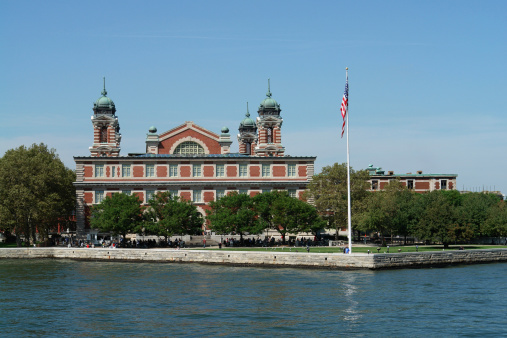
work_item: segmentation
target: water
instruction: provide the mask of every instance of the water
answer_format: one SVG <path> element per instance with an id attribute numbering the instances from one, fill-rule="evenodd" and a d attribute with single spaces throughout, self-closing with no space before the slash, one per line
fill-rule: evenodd
<path id="1" fill-rule="evenodd" d="M 41 259 L 37 260 L 0 260 L 0 336 L 15 337 L 39 336 L 52 337 L 70 336 L 74 337 L 167 336 L 298 336 L 384 336 L 407 337 L 458 336 L 507 336 L 507 267 L 505 263 L 444 268 L 383 271 L 332 271 L 324 270 L 252 268 L 187 264 L 92 262 Z"/>

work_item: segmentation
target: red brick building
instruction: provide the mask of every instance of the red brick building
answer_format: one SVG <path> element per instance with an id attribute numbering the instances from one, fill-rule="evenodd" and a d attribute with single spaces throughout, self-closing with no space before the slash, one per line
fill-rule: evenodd
<path id="1" fill-rule="evenodd" d="M 421 171 L 417 171 L 416 173 L 396 174 L 392 171 L 390 171 L 386 174 L 381 168 L 377 168 L 370 165 L 367 169 L 370 176 L 370 191 L 383 190 L 390 180 L 396 179 L 400 180 L 403 185 L 416 192 L 423 193 L 435 190 L 455 190 L 457 186 L 456 185 L 457 174 L 426 174 Z"/>
<path id="2" fill-rule="evenodd" d="M 155 127 L 149 128 L 144 153 L 130 153 L 126 156 L 120 156 L 120 147 L 121 137 L 116 109 L 112 100 L 107 97 L 105 86 L 101 96 L 94 104 L 92 122 L 94 132 L 93 143 L 90 149 L 90 156 L 74 156 L 76 164 L 77 224 L 77 236 L 82 239 L 90 230 L 87 217 L 91 206 L 114 193 L 136 194 L 144 204 L 157 192 L 169 191 L 174 195 L 194 202 L 203 216 L 208 203 L 232 191 L 249 194 L 253 196 L 264 191 L 277 190 L 287 190 L 293 197 L 300 197 L 314 173 L 314 164 L 316 157 L 294 157 L 286 155 L 282 142 L 281 126 L 283 121 L 280 106 L 272 97 L 269 87 L 266 97 L 260 104 L 256 120 L 251 119 L 247 108 L 246 116 L 239 124 L 238 132 L 239 153 L 230 153 L 232 141 L 227 127 L 222 128 L 221 133 L 217 134 L 190 121 L 158 134 Z"/>

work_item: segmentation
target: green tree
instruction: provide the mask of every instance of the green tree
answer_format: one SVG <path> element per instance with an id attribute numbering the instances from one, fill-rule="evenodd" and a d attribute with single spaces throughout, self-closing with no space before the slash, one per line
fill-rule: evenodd
<path id="1" fill-rule="evenodd" d="M 276 190 L 272 192 L 266 192 L 259 194 L 255 195 L 253 198 L 254 209 L 258 216 L 259 220 L 262 224 L 263 229 L 272 229 L 276 230 L 274 223 L 274 216 L 272 207 L 279 194 Z"/>
<path id="2" fill-rule="evenodd" d="M 148 233 L 165 237 L 165 240 L 174 235 L 181 234 L 189 234 L 193 235 L 202 233 L 202 229 L 203 219 L 201 214 L 191 202 L 186 200 L 180 200 L 179 197 L 171 197 L 170 192 L 157 193 L 148 203 L 149 205 L 144 214 L 145 221 L 144 225 Z"/>
<path id="3" fill-rule="evenodd" d="M 102 202 L 92 207 L 91 212 L 90 224 L 94 228 L 98 229 L 103 232 L 109 232 L 115 235 L 121 235 L 124 239 L 123 243 L 125 243 L 125 238 L 128 233 L 133 233 L 142 224 L 142 210 L 138 196 L 134 194 L 130 195 L 120 193 L 116 193 L 111 196 L 107 196 Z"/>
<path id="4" fill-rule="evenodd" d="M 288 233 L 311 232 L 315 234 L 319 230 L 324 228 L 326 224 L 319 215 L 315 207 L 308 204 L 307 203 L 296 198 L 291 197 L 285 192 L 276 192 L 274 193 L 275 198 L 271 207 L 271 211 L 273 222 L 282 236 L 282 240 L 285 245 L 286 234 Z"/>
<path id="5" fill-rule="evenodd" d="M 503 200 L 497 203 L 488 209 L 487 217 L 484 223 L 484 231 L 485 235 L 493 237 L 507 237 L 507 202 Z"/>
<path id="6" fill-rule="evenodd" d="M 210 226 L 217 234 L 223 234 L 236 233 L 240 235 L 240 239 L 242 242 L 244 233 L 256 234 L 261 233 L 264 228 L 255 211 L 252 198 L 246 194 L 239 194 L 236 192 L 232 192 L 218 200 L 210 202 L 209 205 L 210 209 L 206 211 L 207 215 L 206 219 L 210 222 Z"/>
<path id="7" fill-rule="evenodd" d="M 21 236 L 31 243 L 36 242 L 38 233 L 41 240 L 46 240 L 51 231 L 55 231 L 58 224 L 65 224 L 68 228 L 72 213 L 75 208 L 75 190 L 73 186 L 75 179 L 75 173 L 64 166 L 54 149 L 49 149 L 45 144 L 34 144 L 30 147 L 20 146 L 19 148 L 8 150 L 0 160 L 0 227 L 10 232 L 15 233 L 18 245 L 21 245 Z"/>
<path id="8" fill-rule="evenodd" d="M 323 168 L 321 173 L 314 176 L 308 187 L 307 198 L 314 203 L 319 213 L 328 216 L 330 221 L 330 225 L 336 229 L 336 236 L 338 236 L 339 229 L 346 226 L 348 214 L 347 207 L 348 202 L 347 199 L 347 167 L 346 163 L 340 164 L 336 163 L 332 166 L 327 166 Z M 368 181 L 370 178 L 368 172 L 365 170 L 356 171 L 350 168 L 350 173 L 352 226 L 355 228 L 359 223 L 357 217 L 364 209 L 364 201 L 368 194 L 369 185 Z"/>
<path id="9" fill-rule="evenodd" d="M 433 191 L 424 195 L 423 200 L 424 210 L 418 223 L 414 228 L 414 233 L 418 238 L 429 241 L 443 243 L 444 247 L 448 247 L 449 243 L 454 242 L 457 238 L 469 235 L 470 231 L 463 227 L 459 227 L 457 222 L 458 218 L 456 204 L 460 202 L 456 194 L 438 190 Z M 467 238 L 461 238 L 465 240 Z"/>
<path id="10" fill-rule="evenodd" d="M 458 209 L 458 215 L 460 226 L 467 226 L 471 228 L 473 232 L 473 237 L 480 237 L 486 235 L 485 222 L 488 217 L 490 208 L 496 205 L 501 200 L 496 194 L 478 193 L 471 193 L 463 194 L 462 197 L 461 203 Z"/>

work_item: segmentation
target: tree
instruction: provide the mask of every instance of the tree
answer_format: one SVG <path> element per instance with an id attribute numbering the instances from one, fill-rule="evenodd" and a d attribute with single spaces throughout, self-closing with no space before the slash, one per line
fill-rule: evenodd
<path id="1" fill-rule="evenodd" d="M 103 232 L 110 232 L 114 235 L 121 235 L 125 241 L 126 234 L 134 232 L 140 225 L 142 221 L 142 211 L 140 203 L 141 202 L 136 194 L 130 195 L 120 193 L 116 193 L 111 196 L 107 196 L 101 203 L 93 206 L 91 210 L 91 215 L 90 222 L 92 227 L 98 229 Z"/>
<path id="2" fill-rule="evenodd" d="M 326 224 L 319 215 L 315 207 L 308 204 L 307 203 L 296 198 L 291 197 L 285 192 L 275 192 L 274 194 L 275 198 L 271 207 L 271 211 L 273 222 L 276 226 L 277 230 L 281 233 L 284 245 L 287 232 L 288 233 L 309 232 L 316 234 L 317 231 L 324 228 Z"/>
<path id="3" fill-rule="evenodd" d="M 469 227 L 472 229 L 474 237 L 480 237 L 485 235 L 487 231 L 484 227 L 484 224 L 488 216 L 490 208 L 494 207 L 501 200 L 496 194 L 481 193 L 477 192 L 478 193 L 471 193 L 463 194 L 460 206 L 459 205 L 458 216 L 460 225 Z"/>
<path id="4" fill-rule="evenodd" d="M 415 193 L 409 190 L 398 180 L 391 180 L 389 184 L 385 186 L 384 190 L 370 193 L 366 200 L 364 213 L 360 216 L 361 222 L 358 228 L 364 231 L 375 231 L 381 233 L 382 245 L 385 245 L 384 240 L 384 233 L 390 233 L 392 239 L 394 235 L 400 235 L 405 237 L 409 235 L 411 227 L 417 223 L 419 212 L 416 207 L 416 197 Z"/>
<path id="5" fill-rule="evenodd" d="M 423 196 L 422 202 L 424 206 L 424 210 L 421 216 L 420 222 L 414 227 L 414 232 L 417 237 L 424 240 L 443 243 L 444 247 L 448 247 L 449 243 L 456 240 L 457 236 L 461 237 L 471 233 L 462 227 L 457 227 L 457 214 L 455 205 L 458 201 L 455 194 L 439 190 L 435 190 Z"/>
<path id="6" fill-rule="evenodd" d="M 42 144 L 33 144 L 29 149 L 24 146 L 14 149 L 8 150 L 0 160 L 0 228 L 15 233 L 18 246 L 21 245 L 21 235 L 32 244 L 37 240 L 37 233 L 42 240 L 48 239 L 50 232 L 55 230 L 58 224 L 68 223 L 75 208 L 75 190 L 73 186 L 75 179 L 75 172 L 65 167 L 54 150 Z"/>
<path id="7" fill-rule="evenodd" d="M 262 223 L 259 219 L 253 207 L 253 200 L 248 194 L 239 194 L 236 192 L 232 192 L 218 200 L 210 202 L 209 205 L 210 209 L 206 210 L 207 216 L 207 220 L 211 223 L 211 227 L 217 234 L 223 234 L 236 233 L 240 235 L 240 239 L 242 242 L 244 233 L 256 234 L 261 233 L 264 228 Z"/>
<path id="8" fill-rule="evenodd" d="M 503 200 L 497 203 L 488 209 L 487 217 L 484 223 L 484 231 L 486 235 L 494 237 L 507 237 L 507 202 Z"/>
<path id="9" fill-rule="evenodd" d="M 186 200 L 180 200 L 179 197 L 171 197 L 170 191 L 157 194 L 148 202 L 149 206 L 144 214 L 146 230 L 150 233 L 159 236 L 164 236 L 166 241 L 170 237 L 177 234 L 190 234 L 192 235 L 201 233 L 203 221 L 202 216 L 191 202 Z"/>
<path id="10" fill-rule="evenodd" d="M 332 166 L 327 166 L 323 168 L 321 173 L 314 176 L 308 187 L 307 198 L 314 203 L 317 209 L 320 214 L 329 216 L 331 225 L 336 229 L 336 236 L 338 236 L 339 229 L 346 226 L 348 214 L 347 208 L 347 167 L 346 163 L 340 164 L 336 163 Z M 356 228 L 359 223 L 356 217 L 361 213 L 364 208 L 364 201 L 368 193 L 369 185 L 368 181 L 370 177 L 366 170 L 355 171 L 350 167 L 350 177 L 352 225 Z"/>
<path id="11" fill-rule="evenodd" d="M 278 198 L 278 194 L 277 190 L 272 192 L 265 192 L 254 196 L 253 199 L 254 208 L 258 216 L 259 220 L 262 224 L 263 229 L 273 229 L 275 230 L 273 210 L 272 208 L 274 201 Z"/>

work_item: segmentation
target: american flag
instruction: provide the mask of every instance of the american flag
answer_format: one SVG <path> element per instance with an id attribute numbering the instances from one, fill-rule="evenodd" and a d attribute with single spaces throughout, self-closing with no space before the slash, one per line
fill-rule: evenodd
<path id="1" fill-rule="evenodd" d="M 348 76 L 347 74 L 345 89 L 340 109 L 343 120 L 341 137 L 343 138 L 344 130 L 345 132 L 346 117 L 348 109 Z"/>

